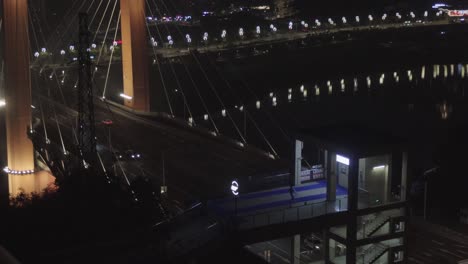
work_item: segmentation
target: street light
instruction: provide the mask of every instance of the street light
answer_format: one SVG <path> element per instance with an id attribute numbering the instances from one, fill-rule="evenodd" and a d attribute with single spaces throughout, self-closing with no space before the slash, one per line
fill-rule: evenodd
<path id="1" fill-rule="evenodd" d="M 0 99 L 0 108 L 2 108 L 6 106 L 6 102 L 5 99 Z"/>
<path id="2" fill-rule="evenodd" d="M 123 93 L 121 93 L 120 96 L 121 97 L 127 100 L 132 100 L 132 97 Z"/>
<path id="3" fill-rule="evenodd" d="M 243 28 L 239 28 L 239 36 L 242 37 L 244 36 L 244 32 Z"/>

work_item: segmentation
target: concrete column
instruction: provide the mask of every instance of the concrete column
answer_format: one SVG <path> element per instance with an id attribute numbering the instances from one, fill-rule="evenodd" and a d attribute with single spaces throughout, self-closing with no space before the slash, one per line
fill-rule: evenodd
<path id="1" fill-rule="evenodd" d="M 408 156 L 407 152 L 403 152 L 402 155 L 402 162 L 401 181 L 401 201 L 406 201 L 407 191 L 408 187 L 407 186 L 407 172 L 408 160 Z"/>
<path id="2" fill-rule="evenodd" d="M 301 184 L 302 161 L 302 156 L 303 142 L 299 140 L 295 140 L 293 158 L 294 156 L 293 165 L 293 170 L 291 174 L 291 178 L 290 180 L 291 186 L 296 186 Z"/>
<path id="3" fill-rule="evenodd" d="M 335 201 L 336 199 L 337 178 L 336 171 L 336 155 L 333 153 L 329 151 L 325 151 L 325 153 L 327 161 L 326 171 L 327 189 L 327 201 Z"/>
<path id="4" fill-rule="evenodd" d="M 300 245 L 301 239 L 300 235 L 293 235 L 291 239 L 291 246 L 290 263 L 293 264 L 300 264 Z"/>
<path id="5" fill-rule="evenodd" d="M 323 256 L 325 263 L 326 264 L 330 263 L 330 246 L 328 233 L 329 231 L 328 227 L 324 230 L 323 231 Z"/>
<path id="6" fill-rule="evenodd" d="M 359 159 L 352 157 L 354 158 L 350 158 L 350 162 L 348 172 L 348 211 L 356 212 L 358 207 L 358 188 L 359 166 Z"/>
<path id="7" fill-rule="evenodd" d="M 347 251 L 346 257 L 347 263 L 356 263 L 356 252 L 357 230 L 357 220 L 358 198 L 358 189 L 359 159 L 353 156 L 349 158 L 350 160 L 348 178 L 348 207 L 349 217 L 347 225 L 347 245 L 346 243 Z"/>
<path id="8" fill-rule="evenodd" d="M 149 112 L 150 108 L 148 57 L 147 50 L 148 37 L 146 24 L 145 5 L 145 0 L 121 0 L 121 21 L 122 43 L 122 56 L 124 93 L 133 99 L 125 99 L 125 105 L 135 110 Z"/>
<path id="9" fill-rule="evenodd" d="M 27 0 L 5 0 L 3 3 L 4 44 L 5 76 L 5 85 L 6 105 L 5 109 L 6 117 L 7 152 L 8 162 L 8 166 L 11 170 L 22 171 L 34 169 L 33 145 L 27 136 L 27 130 L 31 123 L 31 90 L 29 64 L 30 64 L 30 49 L 28 33 L 28 7 Z M 21 187 L 26 192 L 36 192 L 34 174 L 20 176 L 9 175 L 9 191 L 10 195 L 16 195 Z"/>

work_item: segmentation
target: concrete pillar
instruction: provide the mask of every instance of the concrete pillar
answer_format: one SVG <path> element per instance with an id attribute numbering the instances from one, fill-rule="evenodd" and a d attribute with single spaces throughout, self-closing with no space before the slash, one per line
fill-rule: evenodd
<path id="1" fill-rule="evenodd" d="M 407 191 L 408 187 L 407 186 L 407 172 L 408 160 L 408 156 L 407 152 L 403 152 L 402 155 L 402 161 L 401 180 L 401 192 L 400 197 L 401 195 L 401 201 L 406 201 Z"/>
<path id="2" fill-rule="evenodd" d="M 325 151 L 326 158 L 327 162 L 326 169 L 327 191 L 327 201 L 335 201 L 336 199 L 337 178 L 336 171 L 336 155 L 333 153 L 329 151 Z"/>
<path id="3" fill-rule="evenodd" d="M 293 165 L 293 170 L 291 174 L 291 180 L 290 178 L 291 186 L 296 186 L 301 184 L 302 161 L 302 156 L 303 142 L 299 140 L 295 140 L 293 158 L 294 156 Z"/>
<path id="4" fill-rule="evenodd" d="M 326 264 L 330 263 L 330 247 L 329 238 L 328 231 L 329 233 L 329 229 L 327 226 L 327 228 L 323 230 L 323 258 Z"/>
<path id="5" fill-rule="evenodd" d="M 349 218 L 347 224 L 347 234 L 346 241 L 347 241 L 346 248 L 346 263 L 356 263 L 356 253 L 357 231 L 357 221 L 358 199 L 358 185 L 359 163 L 359 159 L 353 156 L 349 158 L 350 160 L 349 168 L 348 173 L 348 213 Z"/>
<path id="6" fill-rule="evenodd" d="M 31 91 L 29 66 L 30 62 L 30 49 L 28 33 L 28 9 L 27 0 L 7 0 L 3 2 L 4 45 L 5 75 L 5 85 L 6 105 L 5 109 L 6 117 L 7 152 L 8 166 L 11 170 L 22 171 L 34 169 L 34 153 L 32 143 L 27 136 L 27 130 L 31 123 Z M 31 192 L 36 191 L 35 174 L 17 176 L 13 175 L 8 175 L 9 185 L 9 191 L 10 195 L 16 195 L 21 187 L 26 192 Z"/>
<path id="7" fill-rule="evenodd" d="M 300 235 L 295 235 L 291 237 L 291 246 L 290 263 L 293 264 L 300 264 L 300 245 L 301 239 Z"/>
<path id="8" fill-rule="evenodd" d="M 358 187 L 359 165 L 359 159 L 352 157 L 354 158 L 350 158 L 349 170 L 348 171 L 348 211 L 355 212 L 357 211 L 358 207 Z"/>
<path id="9" fill-rule="evenodd" d="M 150 111 L 149 78 L 147 44 L 149 40 L 147 32 L 145 9 L 145 0 L 121 0 L 121 23 L 122 45 L 122 58 L 123 72 L 124 94 L 132 97 L 124 101 L 125 105 L 135 110 L 147 112 Z"/>

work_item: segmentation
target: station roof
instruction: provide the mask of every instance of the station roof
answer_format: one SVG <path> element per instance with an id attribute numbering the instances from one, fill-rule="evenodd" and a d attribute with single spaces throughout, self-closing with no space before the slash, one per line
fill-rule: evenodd
<path id="1" fill-rule="evenodd" d="M 403 139 L 389 133 L 389 132 L 367 127 L 361 124 L 350 124 L 346 125 L 331 125 L 323 127 L 309 128 L 301 129 L 297 135 L 297 138 L 303 141 L 306 145 L 313 144 L 319 147 L 351 156 L 355 156 L 359 158 L 380 155 L 389 154 L 395 151 L 402 151 L 406 144 Z"/>

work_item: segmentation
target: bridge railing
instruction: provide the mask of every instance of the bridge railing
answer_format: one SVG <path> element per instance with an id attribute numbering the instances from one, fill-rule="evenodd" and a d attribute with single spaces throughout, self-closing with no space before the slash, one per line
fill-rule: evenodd
<path id="1" fill-rule="evenodd" d="M 322 215 L 335 213 L 347 210 L 347 196 L 333 201 L 326 201 L 304 204 L 304 205 L 278 209 L 266 212 L 262 212 L 253 214 L 237 216 L 238 229 L 251 229 L 276 224 L 283 224 L 289 222 L 293 222 L 308 219 Z"/>

